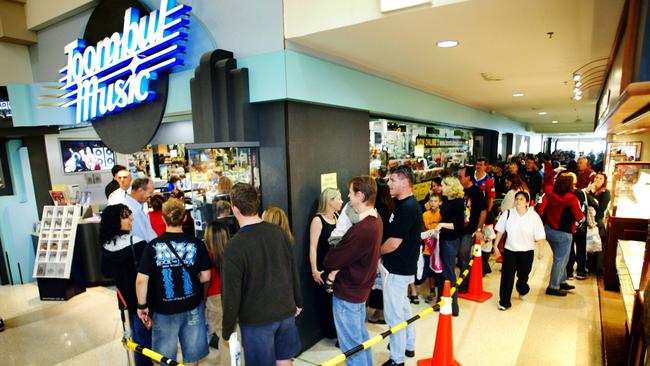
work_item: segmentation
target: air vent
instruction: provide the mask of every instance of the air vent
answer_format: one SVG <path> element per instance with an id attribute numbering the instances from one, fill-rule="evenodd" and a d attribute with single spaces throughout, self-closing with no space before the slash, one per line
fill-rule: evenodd
<path id="1" fill-rule="evenodd" d="M 488 81 L 503 81 L 505 77 L 497 75 L 489 73 L 484 73 L 486 72 L 480 74 L 482 75 L 483 80 Z"/>

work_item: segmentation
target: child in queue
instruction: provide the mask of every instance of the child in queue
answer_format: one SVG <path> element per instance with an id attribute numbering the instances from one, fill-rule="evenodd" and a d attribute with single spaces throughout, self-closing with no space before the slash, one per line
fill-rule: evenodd
<path id="1" fill-rule="evenodd" d="M 425 299 L 425 303 L 429 303 L 433 302 L 436 289 L 436 281 L 439 281 L 438 277 L 442 270 L 438 242 L 438 238 L 434 231 L 441 219 L 440 208 L 442 201 L 442 196 L 434 192 L 430 197 L 427 207 L 427 211 L 423 213 L 423 223 L 426 231 L 421 234 L 425 245 L 423 246 L 424 268 L 423 276 L 425 283 L 429 285 L 430 293 Z"/>

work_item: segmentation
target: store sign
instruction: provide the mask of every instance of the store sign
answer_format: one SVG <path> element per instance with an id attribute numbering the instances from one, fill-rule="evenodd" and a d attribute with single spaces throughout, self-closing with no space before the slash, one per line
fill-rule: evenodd
<path id="1" fill-rule="evenodd" d="M 160 9 L 140 18 L 139 9 L 132 7 L 127 9 L 124 14 L 123 33 L 116 32 L 89 47 L 82 38 L 65 45 L 64 52 L 67 57 L 67 64 L 60 72 L 65 75 L 59 80 L 65 84 L 62 89 L 68 92 L 62 97 L 69 100 L 63 107 L 76 107 L 76 123 L 86 122 L 153 99 L 157 96 L 150 86 L 150 82 L 157 79 L 159 73 L 183 62 L 178 55 L 186 49 L 180 42 L 187 39 L 188 34 L 182 31 L 190 22 L 186 16 L 191 10 L 190 6 L 176 4 L 176 0 L 162 0 Z"/>
<path id="2" fill-rule="evenodd" d="M 422 145 L 426 148 L 447 147 L 456 147 L 465 146 L 467 143 L 467 141 L 463 139 L 447 139 L 430 137 L 422 136 L 416 136 L 416 145 Z"/>

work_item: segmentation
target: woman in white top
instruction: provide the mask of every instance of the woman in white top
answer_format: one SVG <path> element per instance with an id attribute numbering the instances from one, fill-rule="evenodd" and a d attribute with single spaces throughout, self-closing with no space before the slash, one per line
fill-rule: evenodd
<path id="1" fill-rule="evenodd" d="M 506 175 L 505 180 L 506 187 L 508 191 L 505 196 L 501 203 L 499 210 L 503 212 L 512 208 L 515 207 L 515 193 L 522 191 L 529 192 L 529 189 L 524 181 L 520 177 L 519 175 L 510 173 Z"/>
<path id="2" fill-rule="evenodd" d="M 505 310 L 511 307 L 511 296 L 513 288 L 515 273 L 517 277 L 516 288 L 521 298 L 530 291 L 527 281 L 532 267 L 535 245 L 545 241 L 545 233 L 543 224 L 540 217 L 533 209 L 528 207 L 530 198 L 528 192 L 520 191 L 515 194 L 515 208 L 510 209 L 502 214 L 495 227 L 497 233 L 496 240 L 497 244 L 506 232 L 507 234 L 503 255 L 502 271 L 500 283 L 500 291 L 499 310 Z M 543 246 L 540 244 L 538 258 L 543 259 Z"/>

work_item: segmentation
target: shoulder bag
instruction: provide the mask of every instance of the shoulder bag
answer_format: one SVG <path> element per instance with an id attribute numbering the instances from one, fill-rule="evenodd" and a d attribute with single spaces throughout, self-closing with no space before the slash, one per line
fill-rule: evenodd
<path id="1" fill-rule="evenodd" d="M 497 248 L 501 254 L 502 253 L 503 253 L 505 249 L 505 245 L 507 237 L 507 231 L 504 229 L 503 235 L 497 244 Z M 507 224 L 509 217 L 510 209 L 509 209 L 505 212 L 507 212 L 506 220 L 506 224 L 505 226 L 507 229 Z"/>

